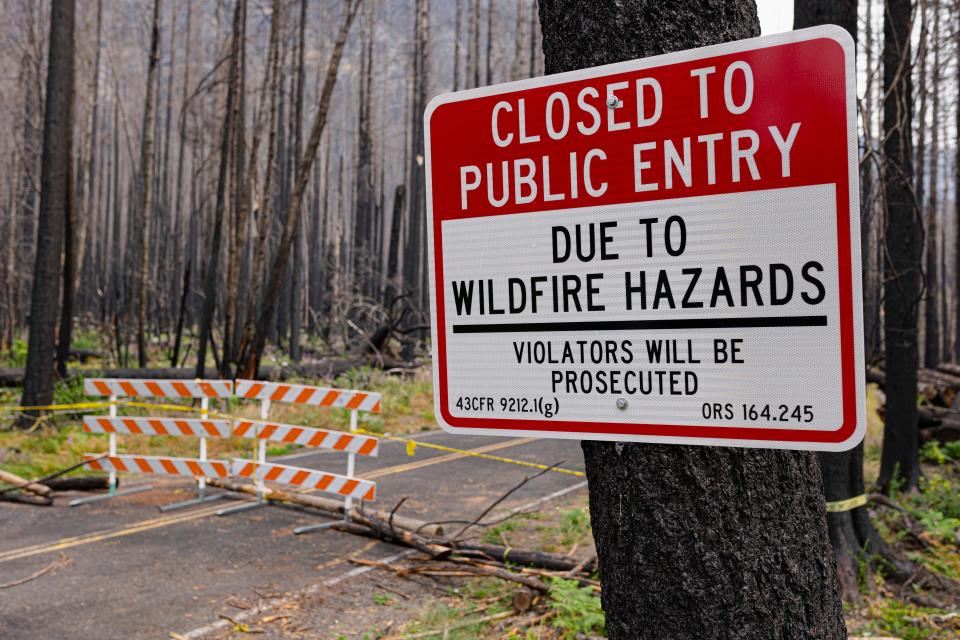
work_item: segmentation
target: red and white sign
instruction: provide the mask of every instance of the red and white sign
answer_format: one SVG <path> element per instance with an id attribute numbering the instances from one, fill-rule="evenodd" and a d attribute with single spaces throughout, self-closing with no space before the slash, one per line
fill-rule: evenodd
<path id="1" fill-rule="evenodd" d="M 854 42 L 842 28 L 826 26 L 440 96 L 430 103 L 425 119 L 436 417 L 450 432 L 839 451 L 851 448 L 864 437 L 865 413 L 855 91 Z"/>

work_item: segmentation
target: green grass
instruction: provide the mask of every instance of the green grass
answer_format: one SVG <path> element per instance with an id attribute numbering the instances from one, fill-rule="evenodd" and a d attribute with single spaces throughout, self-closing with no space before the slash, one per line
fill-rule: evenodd
<path id="1" fill-rule="evenodd" d="M 27 355 L 27 342 L 17 337 L 11 346 L 10 350 L 0 352 L 0 366 L 15 368 L 20 368 L 25 367 Z"/>
<path id="2" fill-rule="evenodd" d="M 896 637 L 905 640 L 955 640 L 957 631 L 955 627 L 953 630 L 937 628 L 930 617 L 948 613 L 941 610 L 921 607 L 890 598 L 883 598 L 872 602 L 868 609 L 869 622 L 857 630 L 857 635 L 873 634 Z"/>
<path id="3" fill-rule="evenodd" d="M 574 545 L 583 546 L 592 542 L 592 535 L 589 514 L 586 508 L 572 507 L 562 510 L 559 523 L 553 523 L 539 526 L 535 527 L 540 534 L 540 544 L 545 551 L 567 553 Z"/>

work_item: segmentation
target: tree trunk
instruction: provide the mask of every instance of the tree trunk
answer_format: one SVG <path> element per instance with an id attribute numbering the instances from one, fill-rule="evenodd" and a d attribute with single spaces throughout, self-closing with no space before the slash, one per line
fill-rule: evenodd
<path id="1" fill-rule="evenodd" d="M 611 639 L 666 638 L 841 638 L 845 636 L 834 561 L 828 541 L 819 471 L 814 454 L 804 452 L 630 444 L 584 441 L 583 447 L 589 484 L 592 525 L 599 556 L 608 634 Z M 615 4 L 577 0 L 540 1 L 540 15 L 547 74 L 754 36 L 760 31 L 754 2 L 742 0 L 717 3 L 689 1 L 666 4 L 629 0 Z"/>
<path id="2" fill-rule="evenodd" d="M 48 405 L 52 402 L 54 389 L 55 330 L 58 318 L 61 277 L 61 254 L 69 197 L 73 127 L 74 47 L 74 26 L 75 6 L 73 0 L 52 3 L 50 17 L 50 31 L 40 184 L 41 194 L 30 315 L 30 329 L 22 406 Z M 17 421 L 18 428 L 30 428 L 41 412 L 25 412 Z"/>
<path id="3" fill-rule="evenodd" d="M 246 345 L 246 350 L 241 356 L 242 374 L 247 377 L 255 377 L 266 339 L 266 333 L 275 313 L 279 296 L 280 286 L 289 258 L 295 231 L 299 228 L 302 213 L 303 197 L 323 131 L 326 124 L 331 99 L 348 34 L 362 0 L 347 0 L 344 5 L 344 15 L 328 64 L 309 138 L 301 156 L 292 197 L 286 215 L 279 244 L 265 292 L 265 298 L 252 341 Z"/>
<path id="4" fill-rule="evenodd" d="M 955 226 L 954 231 L 955 235 L 954 258 L 954 277 L 955 283 L 960 277 L 960 194 L 960 155 L 960 142 L 954 144 L 955 155 L 954 160 L 954 184 Z M 954 345 L 953 356 L 955 362 L 960 362 L 960 291 L 955 291 L 954 302 Z M 960 70 L 960 30 L 957 30 L 957 42 L 955 47 L 956 63 L 955 67 Z M 955 131 L 960 131 L 960 108 L 955 108 Z M 960 71 L 956 75 L 958 93 L 960 91 Z"/>
<path id="5" fill-rule="evenodd" d="M 458 91 L 460 82 L 460 61 L 462 14 L 462 0 L 456 0 L 455 22 L 454 33 L 453 73 L 453 91 Z"/>
<path id="6" fill-rule="evenodd" d="M 154 187 L 153 180 L 154 155 L 153 151 L 154 133 L 154 93 L 159 64 L 160 0 L 154 0 L 146 92 L 141 162 L 140 191 L 141 199 L 139 205 L 140 223 L 138 284 L 137 333 L 138 361 L 140 367 L 147 367 L 147 346 L 146 335 L 149 241 L 149 225 L 152 215 Z"/>
<path id="7" fill-rule="evenodd" d="M 64 142 L 71 164 L 67 176 L 64 225 L 62 276 L 62 299 L 56 361 L 58 375 L 62 378 L 66 377 L 72 337 L 72 329 L 76 298 L 76 278 L 78 270 L 79 233 L 78 226 L 78 215 L 73 170 L 73 136 L 69 136 Z"/>
<path id="8" fill-rule="evenodd" d="M 875 154 L 877 142 L 874 130 L 875 79 L 872 71 L 874 67 L 874 38 L 873 1 L 866 2 L 865 39 L 867 79 L 863 103 L 865 112 L 863 116 L 866 151 L 870 156 L 861 166 L 862 219 L 861 228 L 861 249 L 863 257 L 864 326 L 865 360 L 868 364 L 874 364 L 881 354 L 882 327 L 880 314 L 883 261 L 879 259 L 877 248 L 880 244 L 879 238 L 882 221 L 875 203 Z"/>
<path id="9" fill-rule="evenodd" d="M 844 600 L 851 602 L 861 602 L 860 583 L 864 569 L 862 562 L 865 557 L 874 557 L 878 554 L 888 559 L 892 557 L 870 521 L 867 506 L 862 506 L 848 511 L 827 513 L 827 523 L 830 539 L 837 561 L 839 582 Z M 829 502 L 836 502 L 864 494 L 863 463 L 863 442 L 852 450 L 836 453 L 822 452 L 816 453 L 822 472 L 825 499 Z M 794 28 L 799 29 L 824 24 L 835 24 L 844 28 L 857 40 L 857 0 L 797 0 L 794 4 Z M 866 207 L 870 204 L 865 200 L 862 206 Z"/>
<path id="10" fill-rule="evenodd" d="M 896 478 L 902 489 L 915 487 L 919 477 L 919 468 L 916 384 L 918 364 L 918 310 L 921 294 L 920 270 L 923 245 L 918 207 L 915 201 L 911 133 L 913 102 L 910 62 L 912 9 L 910 0 L 887 0 L 885 7 L 883 60 L 884 74 L 884 188 L 887 211 L 885 238 L 895 240 L 886 242 L 887 267 L 889 271 L 884 290 L 885 343 L 886 349 L 887 393 L 883 447 L 879 484 L 885 491 Z"/>
<path id="11" fill-rule="evenodd" d="M 205 374 L 205 363 L 207 348 L 212 336 L 212 326 L 216 303 L 216 288 L 223 231 L 223 219 L 225 206 L 230 147 L 234 132 L 236 112 L 235 104 L 238 99 L 236 87 L 238 74 L 240 38 L 241 27 L 243 16 L 243 0 L 238 0 L 235 4 L 231 43 L 230 64 L 229 68 L 225 117 L 222 127 L 220 145 L 220 160 L 218 174 L 212 243 L 204 275 L 204 296 L 198 343 L 198 357 L 196 367 L 196 378 L 203 378 Z"/>
<path id="12" fill-rule="evenodd" d="M 940 363 L 941 347 L 939 279 L 939 238 L 936 206 L 937 194 L 938 158 L 937 154 L 938 140 L 938 103 L 939 43 L 932 39 L 927 29 L 926 2 L 920 4 L 924 12 L 921 40 L 923 48 L 921 52 L 921 110 L 918 126 L 921 132 L 917 154 L 917 204 L 921 211 L 926 211 L 924 226 L 925 250 L 925 266 L 924 351 L 924 368 L 935 368 Z M 925 143 L 927 94 L 931 92 L 927 87 L 932 88 L 933 98 L 931 123 L 929 128 L 931 137 L 928 165 L 926 161 L 927 151 Z M 934 2 L 934 36 L 939 31 L 939 2 Z M 926 65 L 927 52 L 932 48 L 934 52 L 933 67 L 927 72 Z M 925 182 L 929 182 L 929 189 L 925 189 Z M 928 198 L 929 205 L 924 206 Z"/>
<path id="13" fill-rule="evenodd" d="M 292 362 L 299 363 L 301 359 L 301 341 L 304 299 L 303 291 L 304 287 L 305 238 L 306 232 L 304 221 L 300 221 L 294 248 L 293 279 L 291 298 L 290 355 Z M 298 172 L 302 145 L 302 129 L 305 75 L 304 69 L 305 30 L 307 9 L 307 0 L 301 0 L 299 18 L 294 102 L 293 109 L 293 135 L 294 175 Z"/>

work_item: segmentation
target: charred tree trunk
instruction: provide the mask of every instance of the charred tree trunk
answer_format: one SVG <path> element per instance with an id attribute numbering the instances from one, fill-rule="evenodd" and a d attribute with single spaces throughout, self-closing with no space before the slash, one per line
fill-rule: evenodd
<path id="1" fill-rule="evenodd" d="M 837 561 L 839 582 L 844 600 L 851 602 L 861 602 L 860 583 L 863 559 L 879 556 L 892 560 L 891 555 L 873 526 L 866 506 L 861 506 L 852 510 L 827 513 L 827 523 L 830 539 Z M 829 502 L 835 502 L 862 495 L 864 491 L 863 466 L 863 442 L 850 451 L 834 453 L 822 452 L 816 454 L 822 471 L 825 499 Z M 835 24 L 844 28 L 857 40 L 857 0 L 846 0 L 839 2 L 832 0 L 797 0 L 794 5 L 794 28 L 799 29 L 824 24 Z"/>
<path id="2" fill-rule="evenodd" d="M 299 363 L 301 359 L 301 339 L 304 309 L 304 266 L 306 251 L 304 247 L 306 232 L 304 221 L 300 221 L 294 248 L 293 275 L 293 285 L 291 295 L 290 355 L 292 362 Z M 294 176 L 298 173 L 302 143 L 302 129 L 305 75 L 304 70 L 305 31 L 307 8 L 307 0 L 301 0 L 298 30 L 297 57 L 295 80 L 296 85 L 293 109 L 293 134 Z"/>
<path id="3" fill-rule="evenodd" d="M 213 234 L 204 277 L 204 296 L 198 343 L 198 352 L 196 368 L 196 377 L 203 378 L 205 373 L 205 362 L 208 344 L 211 340 L 213 319 L 216 306 L 216 286 L 223 232 L 223 223 L 226 195 L 230 150 L 235 127 L 236 108 L 235 104 L 238 99 L 236 86 L 239 73 L 239 59 L 240 35 L 243 16 L 243 0 L 239 0 L 235 3 L 231 45 L 231 49 L 226 102 L 226 117 L 221 129 L 220 152 Z"/>
<path id="4" fill-rule="evenodd" d="M 80 237 L 78 226 L 78 215 L 72 162 L 73 158 L 73 135 L 63 141 L 71 160 L 71 167 L 67 175 L 64 226 L 62 276 L 62 297 L 56 362 L 58 375 L 62 378 L 66 377 L 72 337 L 72 330 L 76 299 L 76 278 L 78 270 L 78 256 Z"/>
<path id="5" fill-rule="evenodd" d="M 819 470 L 813 454 L 804 452 L 584 442 L 583 446 L 589 483 L 591 518 L 600 564 L 608 634 L 611 639 L 666 638 L 841 638 L 845 636 L 834 562 L 827 535 Z M 540 0 L 540 15 L 547 74 L 754 36 L 760 32 L 754 2 L 742 0 L 714 4 L 689 0 L 666 5 L 630 0 L 615 4 L 577 0 Z"/>
<path id="6" fill-rule="evenodd" d="M 73 0 L 52 3 L 50 17 L 50 31 L 40 184 L 41 194 L 30 315 L 30 329 L 22 406 L 49 405 L 53 399 L 54 379 L 55 330 L 58 318 L 61 277 L 61 253 L 69 198 L 73 126 L 74 46 L 75 6 Z M 39 412 L 26 412 L 16 421 L 19 428 L 30 428 Z"/>
<path id="7" fill-rule="evenodd" d="M 940 364 L 941 338 L 939 307 L 939 243 L 936 204 L 938 165 L 937 151 L 938 133 L 938 85 L 939 45 L 934 41 L 931 48 L 931 36 L 927 28 L 926 3 L 922 2 L 920 8 L 923 12 L 920 57 L 921 65 L 920 112 L 918 126 L 920 130 L 919 147 L 916 152 L 918 170 L 916 180 L 917 206 L 926 213 L 924 223 L 925 255 L 924 362 L 925 368 L 935 368 Z M 928 165 L 925 138 L 928 95 L 933 92 L 932 116 L 930 128 L 931 140 Z M 934 35 L 939 31 L 939 2 L 934 2 L 932 10 L 934 14 Z M 932 48 L 934 52 L 933 67 L 927 70 L 927 53 Z M 929 182 L 929 190 L 925 188 L 925 182 Z M 924 204 L 929 198 L 929 206 Z"/>
<path id="8" fill-rule="evenodd" d="M 138 284 L 137 331 L 138 360 L 140 367 L 147 367 L 147 342 L 146 338 L 148 270 L 149 258 L 149 227 L 152 216 L 154 185 L 153 175 L 154 155 L 153 149 L 154 137 L 154 95 L 159 63 L 160 0 L 154 0 L 146 91 L 141 161 L 140 192 L 141 197 L 139 205 L 140 220 Z"/>
<path id="9" fill-rule="evenodd" d="M 245 351 L 241 354 L 242 376 L 255 377 L 266 339 L 266 334 L 276 311 L 281 283 L 289 258 L 295 231 L 300 227 L 304 194 L 323 131 L 326 124 L 331 99 L 348 34 L 362 0 L 347 0 L 344 5 L 344 16 L 329 60 L 312 127 L 298 167 L 293 194 L 287 210 L 280 240 L 265 291 L 265 297 L 252 340 L 245 345 Z"/>
<path id="10" fill-rule="evenodd" d="M 919 442 L 916 392 L 918 361 L 918 311 L 921 295 L 921 276 L 922 238 L 919 211 L 915 200 L 911 132 L 913 101 L 910 62 L 912 9 L 910 0 L 887 0 L 885 7 L 883 60 L 884 74 L 884 187 L 887 211 L 885 236 L 888 274 L 884 290 L 884 308 L 887 384 L 884 436 L 879 483 L 885 490 L 896 477 L 903 488 L 915 487 L 919 477 Z"/>
<path id="11" fill-rule="evenodd" d="M 453 91 L 458 91 L 460 88 L 460 58 L 462 22 L 462 0 L 456 0 L 454 36 L 453 71 Z"/>
<path id="12" fill-rule="evenodd" d="M 403 209 L 406 196 L 406 185 L 400 184 L 395 187 L 388 253 L 385 292 L 383 302 L 385 307 L 389 306 L 395 296 L 399 294 L 400 287 L 399 278 L 400 238 L 402 231 Z"/>

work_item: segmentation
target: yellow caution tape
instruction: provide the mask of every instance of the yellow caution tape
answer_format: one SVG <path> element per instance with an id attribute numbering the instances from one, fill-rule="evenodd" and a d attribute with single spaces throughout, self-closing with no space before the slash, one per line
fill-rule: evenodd
<path id="1" fill-rule="evenodd" d="M 0 410 L 14 412 L 39 411 L 49 411 L 79 409 L 93 409 L 106 407 L 110 406 L 108 402 L 98 401 L 96 402 L 89 402 L 45 405 L 29 406 L 20 406 L 0 405 Z"/>
<path id="2" fill-rule="evenodd" d="M 368 431 L 362 428 L 357 429 L 357 433 L 394 441 L 407 443 L 407 455 L 413 455 L 418 447 L 422 447 L 439 451 L 460 454 L 466 456 L 543 470 L 547 470 L 579 477 L 586 477 L 584 472 L 536 463 L 469 451 L 395 436 Z"/>
<path id="3" fill-rule="evenodd" d="M 579 477 L 586 477 L 584 472 L 498 456 L 475 452 L 394 436 L 358 429 L 357 433 L 405 443 L 407 456 L 414 456 L 419 447 L 515 465 L 556 472 Z M 96 409 L 109 407 L 113 404 L 120 406 L 196 413 L 197 407 L 183 405 L 141 402 L 125 400 L 112 403 L 104 401 L 36 406 L 0 406 L 0 410 L 21 412 L 26 411 L 43 411 Z M 240 417 L 209 410 L 209 416 L 225 419 L 246 419 Z M 37 421 L 39 423 L 51 416 L 44 416 Z M 828 510 L 831 510 L 830 505 L 839 503 L 828 503 Z"/>
<path id="4" fill-rule="evenodd" d="M 826 502 L 826 511 L 832 513 L 847 512 L 864 505 L 868 502 L 866 494 L 861 494 L 861 495 L 839 501 Z"/>

